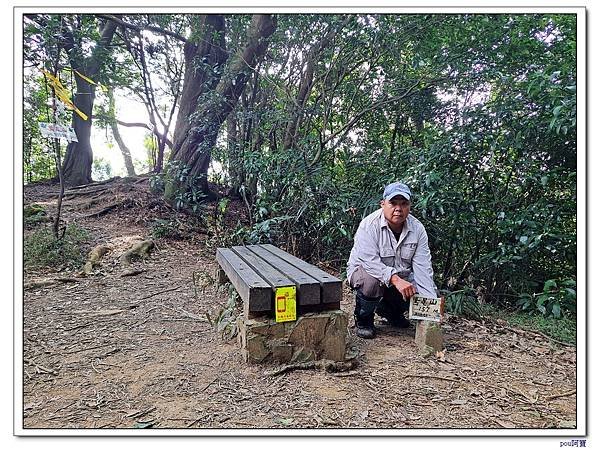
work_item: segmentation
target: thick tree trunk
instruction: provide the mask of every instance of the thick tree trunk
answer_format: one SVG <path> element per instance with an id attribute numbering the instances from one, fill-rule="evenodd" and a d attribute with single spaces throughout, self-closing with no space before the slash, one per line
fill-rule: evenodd
<path id="1" fill-rule="evenodd" d="M 74 103 L 76 107 L 88 116 L 88 120 L 83 120 L 79 115 L 73 112 L 72 125 L 78 138 L 78 142 L 70 142 L 67 148 L 63 168 L 64 183 L 71 186 L 78 185 L 87 184 L 92 182 L 91 171 L 93 160 L 93 155 L 90 141 L 92 122 L 91 118 L 95 92 L 94 86 L 76 76 L 77 92 L 74 97 Z"/>
<path id="2" fill-rule="evenodd" d="M 208 146 L 204 135 L 210 135 L 209 130 L 193 132 L 193 128 L 210 128 L 211 119 L 202 113 L 203 108 L 210 100 L 209 93 L 213 93 L 220 79 L 227 56 L 225 48 L 225 18 L 221 15 L 203 15 L 198 26 L 200 30 L 199 45 L 189 41 L 184 46 L 185 71 L 181 99 L 174 134 L 174 146 L 169 162 L 182 162 L 189 170 L 186 181 L 183 186 L 176 180 L 167 180 L 165 188 L 165 197 L 170 200 L 181 189 L 188 190 L 194 185 L 199 185 L 204 192 L 208 191 L 206 176 L 210 155 L 204 148 Z"/>
<path id="3" fill-rule="evenodd" d="M 92 181 L 91 174 L 93 155 L 90 141 L 92 122 L 92 112 L 95 94 L 95 86 L 79 76 L 75 74 L 74 79 L 76 83 L 77 91 L 73 99 L 75 106 L 89 117 L 85 121 L 73 111 L 72 124 L 79 142 L 72 142 L 68 145 L 63 166 L 65 184 L 70 185 L 88 184 Z M 73 35 L 69 33 L 62 36 L 65 41 L 65 47 L 69 55 L 70 64 L 72 69 L 78 71 L 92 80 L 96 78 L 104 61 L 106 50 L 111 41 L 116 30 L 116 23 L 109 21 L 101 26 L 99 40 L 93 51 L 91 56 L 82 61 L 79 53 L 81 49 L 76 47 Z"/>
<path id="4" fill-rule="evenodd" d="M 189 169 L 187 186 L 179 186 L 190 190 L 194 185 L 210 195 L 206 176 L 211 157 L 211 152 L 216 142 L 219 130 L 238 100 L 257 62 L 267 50 L 267 38 L 275 31 L 276 23 L 272 15 L 254 15 L 247 33 L 246 48 L 234 55 L 224 75 L 222 66 L 226 61 L 227 55 L 224 49 L 224 34 L 225 23 L 223 16 L 206 16 L 202 22 L 203 30 L 203 43 L 197 46 L 188 42 L 185 47 L 185 56 L 186 68 L 181 103 L 175 131 L 174 146 L 170 161 L 183 162 Z M 165 196 L 169 199 L 175 191 L 167 186 Z"/>

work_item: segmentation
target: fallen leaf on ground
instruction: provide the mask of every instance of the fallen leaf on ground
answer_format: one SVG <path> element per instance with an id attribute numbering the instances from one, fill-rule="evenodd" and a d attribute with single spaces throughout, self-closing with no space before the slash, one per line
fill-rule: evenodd
<path id="1" fill-rule="evenodd" d="M 498 419 L 494 419 L 494 420 L 496 423 L 504 428 L 514 428 L 516 427 L 515 424 L 509 421 L 505 420 Z"/>
<path id="2" fill-rule="evenodd" d="M 441 350 L 443 351 L 437 351 L 435 354 L 436 358 L 441 361 L 444 362 L 446 361 L 445 356 L 446 349 Z"/>
<path id="3" fill-rule="evenodd" d="M 561 421 L 558 426 L 560 428 L 576 428 L 576 421 L 567 420 L 565 421 Z"/>
<path id="4" fill-rule="evenodd" d="M 280 423 L 283 425 L 287 426 L 291 425 L 294 421 L 294 419 L 292 418 L 281 418 L 276 421 Z"/>

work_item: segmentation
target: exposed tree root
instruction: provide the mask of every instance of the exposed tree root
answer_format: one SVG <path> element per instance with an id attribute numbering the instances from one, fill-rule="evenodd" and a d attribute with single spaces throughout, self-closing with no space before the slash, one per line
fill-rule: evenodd
<path id="1" fill-rule="evenodd" d="M 83 271 L 88 276 L 92 271 L 99 263 L 100 259 L 108 252 L 111 250 L 111 247 L 102 244 L 93 248 L 91 252 L 89 253 L 88 258 L 84 266 Z"/>
<path id="2" fill-rule="evenodd" d="M 85 196 L 91 194 L 102 192 L 105 192 L 114 189 L 110 186 L 103 186 L 98 188 L 93 188 L 85 190 L 73 192 L 69 192 L 65 195 L 64 199 L 66 200 L 70 200 L 75 198 L 79 196 Z"/>
<path id="3" fill-rule="evenodd" d="M 93 217 L 97 218 L 102 216 L 121 206 L 125 207 L 130 206 L 134 201 L 128 198 L 119 202 L 112 203 L 100 210 L 90 214 L 83 216 L 83 218 L 88 218 Z"/>
<path id="4" fill-rule="evenodd" d="M 86 184 L 75 186 L 70 187 L 66 192 L 66 194 L 69 194 L 73 192 L 73 191 L 77 191 L 85 189 L 90 187 L 101 186 L 112 183 L 117 182 L 122 179 L 120 178 L 122 177 L 114 177 L 109 179 L 101 181 L 94 182 Z"/>
<path id="5" fill-rule="evenodd" d="M 50 279 L 44 279 L 27 282 L 24 283 L 23 288 L 26 290 L 36 289 L 37 288 L 51 286 L 60 283 L 75 283 L 81 281 L 77 278 L 63 277 L 58 278 Z"/>
<path id="6" fill-rule="evenodd" d="M 154 242 L 151 240 L 144 240 L 146 241 L 139 242 L 135 244 L 128 250 L 120 256 L 120 262 L 125 265 L 130 265 L 134 257 L 144 258 L 149 256 L 150 252 L 155 246 Z"/>
<path id="7" fill-rule="evenodd" d="M 302 362 L 303 363 L 296 363 L 286 364 L 264 373 L 267 376 L 274 376 L 294 370 L 301 370 L 314 369 L 323 370 L 327 372 L 343 372 L 348 371 L 356 367 L 357 363 L 353 358 L 353 360 L 340 362 L 323 359 L 322 360 Z"/>

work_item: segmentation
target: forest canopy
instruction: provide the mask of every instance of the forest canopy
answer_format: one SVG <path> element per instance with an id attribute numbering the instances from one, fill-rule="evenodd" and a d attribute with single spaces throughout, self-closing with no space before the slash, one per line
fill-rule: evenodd
<path id="1" fill-rule="evenodd" d="M 94 174 L 112 169 L 95 158 L 91 132 L 101 130 L 120 154 L 128 177 L 140 172 L 152 173 L 152 186 L 177 208 L 201 215 L 200 204 L 219 198 L 223 209 L 233 197 L 243 201 L 250 221 L 226 233 L 229 243 L 273 242 L 307 259 L 327 261 L 342 271 L 359 221 L 378 206 L 382 189 L 387 183 L 402 179 L 413 191 L 412 212 L 427 228 L 437 283 L 459 308 L 472 300 L 514 307 L 556 317 L 576 314 L 576 180 L 577 155 L 576 110 L 576 14 L 118 14 L 29 14 L 23 16 L 23 166 L 24 184 L 57 178 L 59 164 L 68 186 L 92 183 Z M 41 136 L 39 122 L 72 126 L 78 141 L 58 142 Z M 147 114 L 127 119 L 118 104 L 126 98 L 138 100 Z M 135 127 L 147 130 L 145 142 L 126 142 L 126 130 Z M 144 148 L 144 160 L 135 159 L 131 150 Z"/>

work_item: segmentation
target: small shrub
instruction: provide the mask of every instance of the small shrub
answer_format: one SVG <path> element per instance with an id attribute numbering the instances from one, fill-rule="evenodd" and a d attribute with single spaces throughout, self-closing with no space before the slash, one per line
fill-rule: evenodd
<path id="1" fill-rule="evenodd" d="M 556 318 L 564 317 L 573 313 L 576 311 L 576 281 L 572 279 L 561 280 L 557 281 L 551 278 L 544 283 L 543 291 L 532 295 L 527 293 L 522 293 L 519 298 L 517 304 L 522 310 L 531 314 L 540 313 L 545 316 L 550 314 Z"/>
<path id="2" fill-rule="evenodd" d="M 153 223 L 151 229 L 151 233 L 154 238 L 162 238 L 164 237 L 177 238 L 181 237 L 179 226 L 179 222 L 174 219 L 156 219 Z"/>
<path id="3" fill-rule="evenodd" d="M 554 339 L 571 344 L 576 344 L 577 319 L 572 316 L 562 316 L 557 318 L 552 315 L 531 314 L 520 310 L 516 311 L 512 308 L 499 308 L 498 306 L 490 304 L 481 305 L 486 319 L 496 320 L 500 319 L 507 322 L 510 326 L 534 331 L 541 332 Z"/>
<path id="4" fill-rule="evenodd" d="M 151 175 L 149 182 L 150 189 L 152 193 L 163 195 L 164 193 L 165 185 L 162 173 L 159 173 Z"/>
<path id="5" fill-rule="evenodd" d="M 24 216 L 25 218 L 37 215 L 45 215 L 46 213 L 45 209 L 40 205 L 35 203 L 34 203 L 24 206 Z"/>
<path id="6" fill-rule="evenodd" d="M 214 319 L 208 315 L 208 320 L 222 339 L 227 340 L 232 339 L 238 335 L 237 318 L 242 314 L 241 307 L 241 299 L 233 286 L 229 282 L 227 285 L 228 295 L 226 304 L 220 309 Z"/>
<path id="7" fill-rule="evenodd" d="M 44 208 L 40 205 L 34 203 L 25 206 L 23 212 L 23 219 L 25 225 L 34 225 L 38 224 L 42 222 L 46 222 L 52 220 L 48 217 Z"/>
<path id="8" fill-rule="evenodd" d="M 466 288 L 461 290 L 451 292 L 446 294 L 445 299 L 445 310 L 449 313 L 474 319 L 479 319 L 482 317 L 483 313 L 482 307 L 477 299 L 474 291 L 470 288 Z"/>
<path id="9" fill-rule="evenodd" d="M 177 210 L 189 210 L 195 213 L 199 213 L 204 205 L 207 197 L 200 188 L 201 176 L 196 176 L 190 175 L 190 168 L 184 163 L 180 161 L 171 161 L 165 165 L 165 170 L 150 182 L 154 189 L 164 188 L 164 195 L 166 199 L 170 201 Z"/>
<path id="10" fill-rule="evenodd" d="M 203 217 L 207 227 L 211 233 L 211 238 L 206 242 L 209 247 L 229 246 L 230 242 L 230 233 L 225 224 L 225 217 L 228 206 L 230 202 L 229 198 L 223 196 L 215 206 L 212 214 L 205 214 Z"/>
<path id="11" fill-rule="evenodd" d="M 74 224 L 71 224 L 66 227 L 64 235 L 61 239 L 57 240 L 52 232 L 50 228 L 42 228 L 35 231 L 29 236 L 24 239 L 24 247 L 23 251 L 24 263 L 25 268 L 32 268 L 65 266 L 73 268 L 80 267 L 85 261 L 85 255 L 82 245 L 88 240 L 89 236 L 88 232 L 84 229 Z"/>

